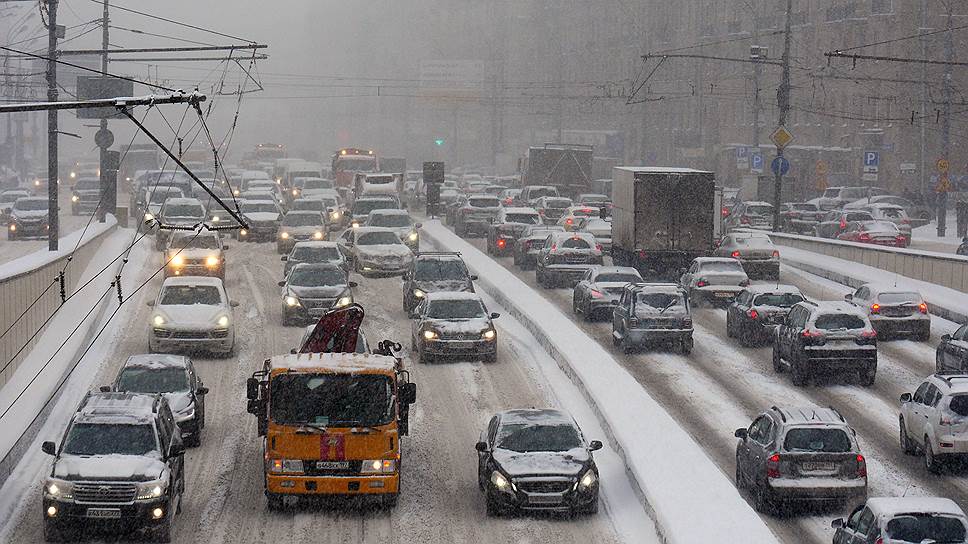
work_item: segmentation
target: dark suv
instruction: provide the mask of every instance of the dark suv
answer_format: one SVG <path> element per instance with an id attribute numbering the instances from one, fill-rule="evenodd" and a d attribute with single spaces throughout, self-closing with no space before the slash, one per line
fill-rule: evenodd
<path id="1" fill-rule="evenodd" d="M 146 530 L 155 541 L 169 542 L 173 517 L 179 510 L 185 486 L 184 448 L 180 434 L 165 396 L 134 393 L 87 393 L 69 424 L 59 447 L 52 441 L 44 442 L 41 449 L 55 458 L 42 490 L 45 541 L 56 541 L 73 532 L 74 525 L 96 523 L 99 529 L 111 529 L 124 533 L 138 529 Z"/>
<path id="2" fill-rule="evenodd" d="M 550 287 L 562 284 L 572 287 L 581 279 L 593 265 L 603 265 L 603 249 L 591 234 L 574 232 L 554 232 L 549 235 L 536 257 L 536 281 L 539 286 Z"/>
<path id="3" fill-rule="evenodd" d="M 832 408 L 809 407 L 801 408 L 774 406 L 755 418 L 748 428 L 737 429 L 734 434 L 739 440 L 736 449 L 736 485 L 739 490 L 748 489 L 753 493 L 755 509 L 762 512 L 770 512 L 776 503 L 785 500 L 812 501 L 844 501 L 865 497 L 867 490 L 867 470 L 866 461 L 859 448 L 854 431 L 839 412 Z"/>
<path id="4" fill-rule="evenodd" d="M 425 298 L 428 293 L 439 292 L 475 292 L 473 281 L 478 277 L 470 274 L 459 253 L 455 252 L 420 252 L 415 256 L 412 267 L 403 276 L 403 308 L 408 314 L 412 314 L 414 308 Z"/>
<path id="5" fill-rule="evenodd" d="M 693 326 L 688 298 L 685 290 L 676 284 L 666 283 L 637 283 L 626 285 L 616 306 L 613 311 L 612 337 L 614 345 L 619 346 L 627 353 L 643 345 L 664 342 L 672 343 L 682 354 L 689 354 L 693 347 Z"/>
<path id="6" fill-rule="evenodd" d="M 466 236 L 472 233 L 481 235 L 486 234 L 488 227 L 498 212 L 502 204 L 498 197 L 486 194 L 469 195 L 455 211 L 453 224 L 455 233 L 459 236 Z"/>
<path id="7" fill-rule="evenodd" d="M 877 335 L 867 317 L 855 307 L 845 302 L 815 302 L 805 301 L 794 305 L 782 324 L 776 328 L 773 349 L 773 368 L 778 373 L 790 368 L 793 385 L 804 386 L 809 375 L 821 375 L 851 371 L 859 374 L 861 385 L 873 386 L 877 367 Z"/>

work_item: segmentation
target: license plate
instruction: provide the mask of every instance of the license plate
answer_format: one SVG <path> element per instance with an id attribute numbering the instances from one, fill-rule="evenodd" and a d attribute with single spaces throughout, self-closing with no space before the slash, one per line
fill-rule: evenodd
<path id="1" fill-rule="evenodd" d="M 562 496 L 558 494 L 551 494 L 549 495 L 530 495 L 528 498 L 528 502 L 531 504 L 558 504 L 562 502 Z"/>
<path id="2" fill-rule="evenodd" d="M 834 463 L 826 462 L 804 462 L 800 464 L 801 470 L 808 472 L 818 472 L 822 471 L 827 472 L 835 470 L 836 466 Z"/>
<path id="3" fill-rule="evenodd" d="M 717 292 L 713 295 L 717 298 L 728 298 L 732 296 L 732 293 L 726 292 Z"/>
<path id="4" fill-rule="evenodd" d="M 113 519 L 121 518 L 121 510 L 116 508 L 87 508 L 86 517 L 90 518 Z"/>
<path id="5" fill-rule="evenodd" d="M 315 465 L 317 470 L 345 470 L 349 469 L 349 461 L 317 461 Z"/>
<path id="6" fill-rule="evenodd" d="M 462 349 L 469 349 L 474 347 L 474 342 L 466 341 L 455 341 L 451 342 L 451 346 L 455 348 Z"/>

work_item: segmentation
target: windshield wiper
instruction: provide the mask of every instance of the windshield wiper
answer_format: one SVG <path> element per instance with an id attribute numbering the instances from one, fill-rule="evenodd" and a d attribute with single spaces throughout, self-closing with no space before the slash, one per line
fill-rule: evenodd
<path id="1" fill-rule="evenodd" d="M 328 428 L 325 426 L 312 423 L 305 422 L 300 424 L 299 422 L 300 428 L 295 431 L 296 434 L 314 434 L 310 430 L 318 431 L 323 433 L 328 432 Z"/>
<path id="2" fill-rule="evenodd" d="M 659 314 L 662 314 L 678 302 L 677 300 L 672 300 L 664 307 L 659 311 Z"/>

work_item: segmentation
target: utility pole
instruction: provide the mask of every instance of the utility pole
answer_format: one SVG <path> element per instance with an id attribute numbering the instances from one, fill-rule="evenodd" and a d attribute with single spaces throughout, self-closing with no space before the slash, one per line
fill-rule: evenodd
<path id="1" fill-rule="evenodd" d="M 99 149 L 100 204 L 97 210 L 97 217 L 100 222 L 105 222 L 106 212 L 110 209 L 112 213 L 116 213 L 116 188 L 112 192 L 111 181 L 111 176 L 109 172 L 108 150 L 113 141 L 113 137 L 109 137 L 108 122 L 104 117 L 100 122 L 100 128 L 96 139 Z M 101 66 L 102 77 L 106 79 L 108 72 L 109 22 L 109 0 L 103 0 L 102 31 L 102 41 Z M 115 196 L 113 203 L 111 196 L 113 192 Z"/>
<path id="2" fill-rule="evenodd" d="M 58 188 L 58 111 L 53 109 L 48 111 L 48 199 L 49 251 L 58 251 L 59 227 Z M 58 0 L 46 0 L 48 16 L 48 39 L 49 37 L 47 72 L 46 76 L 48 85 L 48 102 L 56 102 L 58 98 L 56 61 L 58 30 L 56 19 Z"/>
<path id="3" fill-rule="evenodd" d="M 792 0 L 786 0 L 786 16 L 784 36 L 784 47 L 782 57 L 782 78 L 777 93 L 779 112 L 779 127 L 785 127 L 790 104 L 790 89 L 791 85 L 790 70 L 791 31 L 792 21 Z M 782 180 L 782 170 L 778 167 L 775 172 L 774 195 L 774 217 L 773 230 L 778 231 L 780 227 L 780 215 Z M 777 156 L 782 162 L 784 146 L 777 145 Z"/>
<path id="4" fill-rule="evenodd" d="M 953 15 L 951 0 L 946 3 L 946 16 L 945 50 L 945 64 L 943 80 L 943 96 L 944 100 L 942 116 L 942 158 L 950 162 L 950 124 L 952 93 L 952 68 L 953 54 L 952 19 Z M 947 199 L 948 192 L 946 189 L 937 193 L 937 237 L 944 237 L 946 233 Z M 948 173 L 940 173 L 942 177 Z M 938 184 L 941 185 L 941 179 Z"/>
<path id="5" fill-rule="evenodd" d="M 920 105 L 921 116 L 918 155 L 919 192 L 918 195 L 923 202 L 926 198 L 927 193 L 926 186 L 926 173 L 927 163 L 925 151 L 926 127 L 926 112 L 928 111 L 927 98 L 927 63 L 921 63 L 921 72 Z M 917 32 L 922 34 L 928 32 L 927 25 L 927 0 L 921 0 L 920 5 L 920 26 Z M 927 58 L 927 37 L 921 37 L 921 58 Z"/>

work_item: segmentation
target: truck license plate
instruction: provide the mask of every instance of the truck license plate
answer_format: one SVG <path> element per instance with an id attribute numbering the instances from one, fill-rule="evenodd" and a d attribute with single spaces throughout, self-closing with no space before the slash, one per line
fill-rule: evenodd
<path id="1" fill-rule="evenodd" d="M 116 508 L 88 508 L 85 516 L 89 518 L 112 519 L 116 519 L 121 517 L 121 510 Z"/>
<path id="2" fill-rule="evenodd" d="M 317 461 L 315 467 L 319 470 L 345 470 L 349 469 L 349 461 Z"/>
<path id="3" fill-rule="evenodd" d="M 728 298 L 733 295 L 730 294 L 732 293 L 726 292 L 716 292 L 714 296 L 718 298 Z"/>

